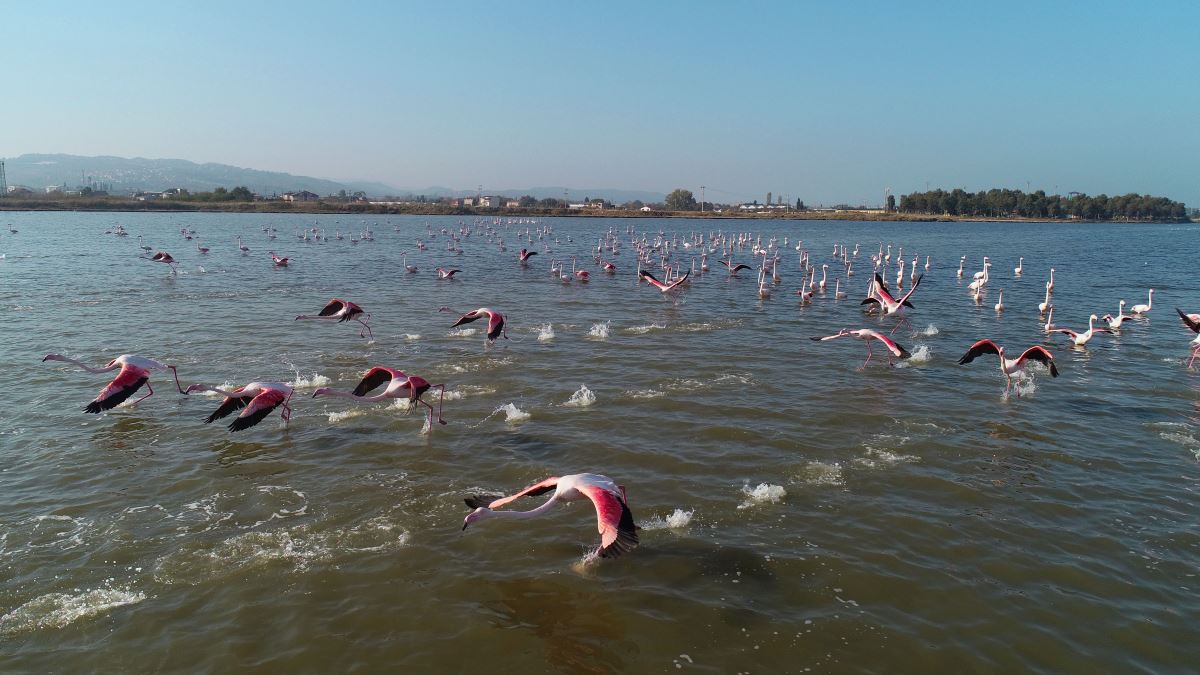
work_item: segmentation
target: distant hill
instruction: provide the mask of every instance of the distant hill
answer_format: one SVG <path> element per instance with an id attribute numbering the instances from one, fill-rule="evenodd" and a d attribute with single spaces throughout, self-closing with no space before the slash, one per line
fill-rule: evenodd
<path id="1" fill-rule="evenodd" d="M 214 163 L 198 164 L 187 160 L 171 159 L 126 158 L 111 156 L 88 157 L 63 154 L 27 154 L 19 157 L 5 159 L 7 180 L 10 185 L 19 184 L 38 190 L 51 185 L 66 185 L 72 188 L 93 183 L 111 185 L 111 192 L 122 193 L 140 190 L 157 191 L 173 188 L 182 188 L 191 191 L 207 191 L 219 187 L 245 186 L 257 193 L 267 195 L 306 190 L 322 195 L 336 194 L 340 189 L 348 192 L 363 191 L 371 195 L 396 193 L 398 189 L 380 183 L 366 182 L 342 182 L 278 172 L 264 171 Z"/>
<path id="2" fill-rule="evenodd" d="M 211 163 L 200 164 L 186 160 L 172 159 L 125 158 L 112 156 L 87 157 L 65 154 L 27 154 L 5 160 L 8 185 L 23 185 L 38 191 L 49 185 L 74 187 L 96 184 L 108 185 L 113 193 L 119 194 L 142 190 L 153 191 L 181 188 L 191 191 L 208 191 L 218 187 L 246 186 L 253 192 L 266 195 L 305 190 L 321 195 L 337 194 L 342 189 L 350 193 L 361 191 L 372 197 L 414 195 L 459 197 L 475 195 L 477 191 L 434 186 L 422 189 L 399 188 L 382 183 L 365 181 L 346 182 Z M 645 191 L 595 188 L 533 187 L 534 188 L 486 189 L 484 193 L 515 197 L 529 195 L 539 198 L 562 198 L 565 192 L 571 201 L 581 201 L 585 198 L 603 198 L 618 204 L 634 200 L 650 203 L 663 201 L 665 194 Z"/>

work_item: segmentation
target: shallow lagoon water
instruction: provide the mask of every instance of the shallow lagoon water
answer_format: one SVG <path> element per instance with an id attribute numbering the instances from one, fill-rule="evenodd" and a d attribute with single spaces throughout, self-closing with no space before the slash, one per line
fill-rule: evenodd
<path id="1" fill-rule="evenodd" d="M 294 215 L 0 213 L 0 237 L 0 361 L 7 376 L 0 432 L 0 647 L 6 671 L 375 671 L 486 667 L 497 672 L 1111 671 L 1186 672 L 1200 659 L 1194 638 L 1199 606 L 1200 373 L 1183 368 L 1189 339 L 1172 308 L 1200 311 L 1200 290 L 1189 255 L 1197 225 L 793 222 L 547 219 L 559 241 L 522 271 L 515 262 L 520 225 L 496 224 L 509 249 L 502 254 L 477 225 L 458 256 L 447 254 L 443 227 L 456 232 L 465 219 Z M 761 302 L 752 277 L 731 280 L 714 262 L 674 304 L 634 279 L 634 255 L 626 245 L 612 277 L 590 264 L 591 247 L 609 226 L 620 232 L 760 231 L 787 238 L 781 284 Z M 151 399 L 95 417 L 80 412 L 107 380 L 40 357 L 61 352 L 96 365 L 125 352 L 176 363 L 184 380 L 237 386 L 253 379 L 295 382 L 294 417 L 286 428 L 277 416 L 237 435 L 201 421 L 218 399 L 179 395 L 160 374 Z M 464 494 L 515 491 L 546 476 L 582 471 L 604 472 L 625 485 L 642 530 L 640 548 L 617 561 L 579 566 L 597 540 L 587 504 L 568 505 L 534 522 L 491 521 L 461 533 Z M 898 339 L 916 355 L 900 367 L 868 365 L 860 341 L 810 342 L 807 337 L 878 324 L 858 307 L 880 240 L 933 260 Z M 374 364 L 390 365 L 447 385 L 446 425 L 423 435 L 421 415 L 396 406 L 308 398 L 319 385 L 349 389 Z M 1056 267 L 1055 323 L 1076 328 L 1155 287 L 1155 310 L 1080 352 L 1042 334 L 1037 309 L 1049 268 Z M 822 263 L 837 243 L 862 245 L 846 301 L 819 294 L 811 306 L 797 304 L 797 239 Z M 964 367 L 954 363 L 972 342 L 985 336 L 1014 347 L 1049 344 L 1063 374 L 1033 373 L 1008 400 L 993 356 Z M 510 339 L 485 350 L 483 332 L 453 331 L 443 305 L 462 311 L 487 305 L 508 315 Z M 333 297 L 352 299 L 372 312 L 373 343 L 350 326 L 291 321 Z M 968 254 L 968 278 L 986 254 L 995 262 L 986 299 L 976 308 L 954 271 Z M 304 243 L 294 234 L 315 224 L 348 234 L 371 226 L 375 241 Z M 563 285 L 548 274 L 549 258 L 588 260 L 591 282 Z M 139 257 L 143 242 L 180 260 L 179 275 Z M 452 283 L 434 278 L 437 265 L 463 269 Z M 197 231 L 206 256 L 178 234 L 184 225 Z M 267 250 L 294 258 L 289 268 L 272 268 Z M 1001 287 L 1008 308 L 999 318 L 991 308 Z M 129 237 L 102 234 L 121 222 Z M 417 252 L 430 226 L 438 236 Z"/>

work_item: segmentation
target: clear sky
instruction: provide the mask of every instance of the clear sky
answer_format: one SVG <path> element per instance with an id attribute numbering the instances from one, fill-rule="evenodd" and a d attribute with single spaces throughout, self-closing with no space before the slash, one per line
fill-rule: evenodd
<path id="1" fill-rule="evenodd" d="M 929 187 L 1008 187 L 1096 193 L 1153 192 L 1200 207 L 1200 3 L 806 2 L 502 2 L 405 4 L 390 2 L 14 2 L 0 0 L 0 157 L 35 152 L 181 158 L 339 179 L 372 179 L 401 187 L 512 188 L 553 185 L 659 190 L 707 185 L 709 200 L 763 199 L 768 190 L 812 203 L 880 202 L 885 186 L 900 194 Z"/>

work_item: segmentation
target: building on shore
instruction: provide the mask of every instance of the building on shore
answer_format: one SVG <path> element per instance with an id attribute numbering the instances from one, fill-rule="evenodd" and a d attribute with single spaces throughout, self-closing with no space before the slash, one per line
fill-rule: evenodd
<path id="1" fill-rule="evenodd" d="M 281 195 L 281 200 L 288 202 L 311 202 L 320 200 L 320 196 L 315 193 L 304 190 L 296 192 L 288 192 Z"/>

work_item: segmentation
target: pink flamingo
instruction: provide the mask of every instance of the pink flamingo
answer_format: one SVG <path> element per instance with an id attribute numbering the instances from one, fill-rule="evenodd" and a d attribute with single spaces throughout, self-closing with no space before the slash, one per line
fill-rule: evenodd
<path id="1" fill-rule="evenodd" d="M 729 271 L 730 276 L 736 276 L 738 272 L 744 269 L 752 269 L 749 265 L 738 263 L 740 264 L 734 265 L 724 259 L 718 261 L 724 265 Z"/>
<path id="2" fill-rule="evenodd" d="M 446 280 L 452 280 L 454 274 L 461 272 L 461 270 L 457 269 L 453 269 L 447 270 L 438 266 L 435 270 L 438 274 L 438 278 Z"/>
<path id="3" fill-rule="evenodd" d="M 1197 357 L 1200 353 L 1200 314 L 1187 314 L 1177 308 L 1175 308 L 1185 326 L 1198 336 L 1190 343 L 1195 346 L 1192 349 L 1191 356 L 1186 366 L 1190 368 Z"/>
<path id="4" fill-rule="evenodd" d="M 524 248 L 522 248 L 519 253 L 518 259 L 520 264 L 524 267 L 528 262 L 529 258 L 532 256 L 537 255 L 537 251 L 530 251 Z"/>
<path id="5" fill-rule="evenodd" d="M 649 272 L 645 270 L 638 270 L 639 278 L 644 279 L 653 286 L 665 294 L 674 291 L 686 282 L 690 274 L 690 270 L 685 272 L 683 276 L 668 284 L 661 282 L 657 279 Z"/>
<path id="6" fill-rule="evenodd" d="M 1096 333 L 1111 333 L 1112 331 L 1106 328 L 1095 328 L 1094 324 L 1098 319 L 1097 315 L 1093 314 L 1089 318 L 1089 327 L 1087 331 L 1081 333 L 1065 328 L 1054 328 L 1049 332 L 1056 333 L 1062 333 L 1068 336 L 1076 347 L 1084 347 Z"/>
<path id="7" fill-rule="evenodd" d="M 182 393 L 186 393 L 180 385 L 175 365 L 166 365 L 154 360 L 129 354 L 120 355 L 100 368 L 93 368 L 77 360 L 58 354 L 48 354 L 41 361 L 60 361 L 75 364 L 90 373 L 98 374 L 120 368 L 120 372 L 83 410 L 89 413 L 96 413 L 116 407 L 132 396 L 145 383 L 149 392 L 130 405 L 135 405 L 148 398 L 154 393 L 149 381 L 150 373 L 155 370 L 170 369 L 174 374 L 178 390 Z"/>
<path id="8" fill-rule="evenodd" d="M 1005 358 L 1005 349 L 987 338 L 977 342 L 957 361 L 961 365 L 968 364 L 978 357 L 987 354 L 997 354 L 999 358 L 1000 368 L 1006 379 L 1005 395 L 1007 395 L 1012 385 L 1012 375 L 1024 369 L 1029 361 L 1036 361 L 1048 367 L 1052 377 L 1058 377 L 1058 371 L 1054 363 L 1052 354 L 1042 346 L 1036 345 L 1027 349 L 1016 359 Z"/>
<path id="9" fill-rule="evenodd" d="M 206 254 L 210 251 L 209 247 L 205 247 L 200 245 L 197 246 L 198 251 L 202 254 Z"/>
<path id="10" fill-rule="evenodd" d="M 873 355 L 871 341 L 878 340 L 886 347 L 889 353 L 889 365 L 894 365 L 891 360 L 892 355 L 902 360 L 908 358 L 912 355 L 903 347 L 888 337 L 876 331 L 869 329 L 861 329 L 855 330 L 843 329 L 836 334 L 823 337 L 810 337 L 814 341 L 827 341 L 843 337 L 855 337 L 864 341 L 868 349 L 868 357 L 859 370 L 866 367 Z"/>
<path id="11" fill-rule="evenodd" d="M 488 308 L 480 308 L 464 314 L 450 327 L 452 328 L 481 319 L 486 316 L 488 320 L 488 327 L 486 344 L 490 344 L 503 335 L 505 339 L 509 339 L 505 330 L 505 319 L 504 315 Z M 449 307 L 441 307 L 438 312 L 451 312 Z"/>
<path id="12" fill-rule="evenodd" d="M 293 393 L 293 388 L 287 384 L 277 383 L 252 382 L 242 387 L 229 391 L 201 384 L 190 385 L 185 393 L 200 391 L 210 391 L 225 396 L 220 406 L 203 421 L 207 424 L 225 417 L 237 410 L 245 408 L 228 427 L 232 433 L 255 426 L 277 408 L 282 406 L 281 417 L 287 423 L 291 416 L 290 399 Z"/>
<path id="13" fill-rule="evenodd" d="M 587 270 L 576 270 L 576 258 L 574 255 L 572 258 L 572 274 L 582 282 L 588 281 L 590 274 Z"/>
<path id="14" fill-rule="evenodd" d="M 874 297 L 868 297 L 862 301 L 861 305 L 875 304 L 881 307 L 884 315 L 901 315 L 904 307 L 914 308 L 909 299 L 917 289 L 924 275 L 917 278 L 912 287 L 904 296 L 897 300 L 888 291 L 880 274 L 876 272 L 875 279 Z"/>
<path id="15" fill-rule="evenodd" d="M 154 254 L 150 259 L 152 261 L 166 264 L 171 268 L 172 274 L 176 274 L 176 260 L 168 253 L 160 251 Z"/>
<path id="16" fill-rule="evenodd" d="M 438 423 L 447 424 L 442 417 L 442 408 L 446 384 L 431 384 L 426 380 L 418 376 L 409 376 L 399 370 L 380 366 L 376 366 L 368 370 L 352 393 L 340 392 L 328 387 L 319 388 L 313 394 L 313 398 L 323 395 L 328 395 L 351 399 L 361 403 L 379 402 L 388 399 L 404 399 L 409 401 L 411 410 L 418 402 L 428 408 L 428 427 L 432 429 L 434 408 L 420 397 L 432 388 L 440 388 L 438 412 Z M 387 385 L 383 392 L 374 396 L 366 395 L 386 383 Z"/>
<path id="17" fill-rule="evenodd" d="M 628 507 L 625 489 L 606 476 L 583 473 L 545 479 L 511 496 L 472 496 L 463 500 L 473 510 L 464 518 L 463 531 L 472 523 L 488 518 L 530 519 L 543 515 L 549 511 L 556 502 L 590 500 L 596 511 L 601 542 L 597 553 L 603 558 L 615 558 L 634 549 L 639 544 L 636 524 Z M 504 506 L 522 497 L 540 495 L 550 491 L 554 494 L 542 505 L 530 511 L 496 511 Z"/>
<path id="18" fill-rule="evenodd" d="M 610 261 L 605 261 L 601 260 L 601 266 L 603 270 L 607 273 L 612 274 L 616 272 L 616 268 L 615 264 Z"/>
<path id="19" fill-rule="evenodd" d="M 280 257 L 272 251 L 269 253 L 275 266 L 284 267 L 288 266 L 289 261 L 289 257 Z"/>
<path id="20" fill-rule="evenodd" d="M 305 315 L 298 315 L 295 320 L 335 320 L 339 322 L 354 321 L 360 323 L 363 327 L 360 331 L 360 338 L 369 335 L 373 340 L 373 333 L 369 325 L 371 315 L 367 313 L 357 304 L 340 299 L 334 298 L 315 316 Z"/>

